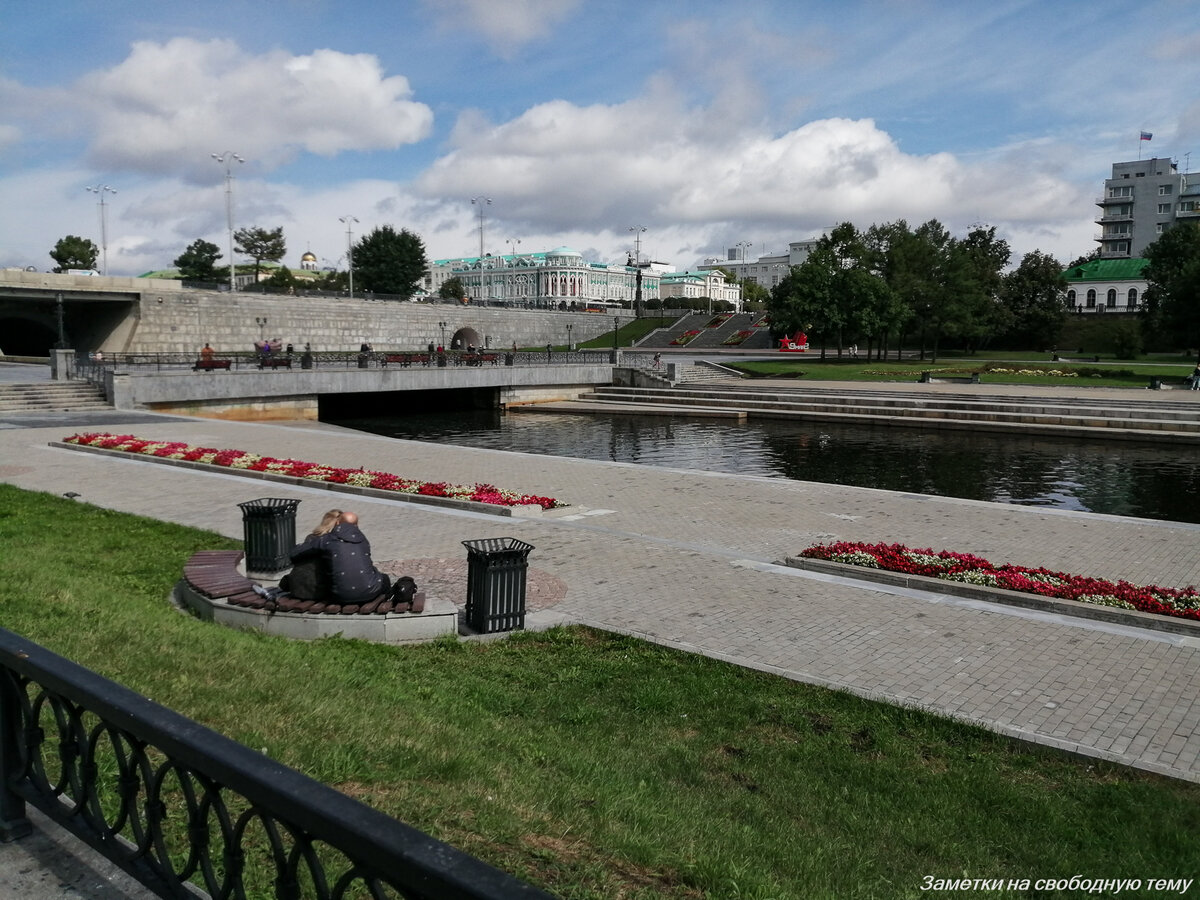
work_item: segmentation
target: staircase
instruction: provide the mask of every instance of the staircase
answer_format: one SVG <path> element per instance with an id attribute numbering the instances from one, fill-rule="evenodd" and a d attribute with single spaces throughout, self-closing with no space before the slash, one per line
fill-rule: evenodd
<path id="1" fill-rule="evenodd" d="M 749 417 L 869 424 L 874 423 L 921 428 L 1019 432 L 1027 434 L 1193 444 L 1200 443 L 1200 403 L 1146 401 L 1077 396 L 1052 400 L 1015 395 L 923 394 L 906 391 L 852 392 L 829 388 L 763 389 L 727 380 L 721 386 L 680 383 L 670 388 L 602 387 L 570 404 L 578 411 L 635 413 L 640 411 L 689 415 L 740 413 Z"/>
<path id="2" fill-rule="evenodd" d="M 0 414 L 27 412 L 52 412 L 107 409 L 112 408 L 106 401 L 103 388 L 85 381 L 69 381 L 21 384 L 0 384 Z"/>

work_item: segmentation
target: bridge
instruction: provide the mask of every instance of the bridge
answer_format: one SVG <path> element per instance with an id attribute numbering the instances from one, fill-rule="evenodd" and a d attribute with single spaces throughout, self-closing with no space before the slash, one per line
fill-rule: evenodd
<path id="1" fill-rule="evenodd" d="M 610 351 L 561 351 L 464 353 L 453 351 L 442 354 L 324 353 L 277 357 L 260 366 L 251 356 L 217 358 L 229 368 L 199 368 L 195 354 L 106 354 L 103 359 L 75 358 L 71 351 L 56 351 L 58 370 L 103 385 L 108 402 L 118 409 L 136 409 L 232 420 L 317 420 L 322 411 L 343 413 L 361 408 L 376 414 L 427 408 L 501 408 L 532 403 L 575 399 L 595 387 L 612 383 L 614 362 Z"/>

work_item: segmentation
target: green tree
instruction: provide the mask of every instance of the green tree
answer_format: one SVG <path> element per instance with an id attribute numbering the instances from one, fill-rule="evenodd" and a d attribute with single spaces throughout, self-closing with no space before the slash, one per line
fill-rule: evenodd
<path id="1" fill-rule="evenodd" d="M 201 281 L 216 281 L 217 275 L 215 263 L 223 256 L 216 245 L 201 239 L 197 239 L 190 244 L 181 255 L 174 260 L 172 264 L 179 269 L 182 280 Z"/>
<path id="2" fill-rule="evenodd" d="M 63 273 L 70 269 L 85 269 L 90 270 L 95 268 L 99 250 L 92 240 L 73 235 L 67 235 L 59 240 L 49 255 L 57 264 L 53 271 L 57 273 Z"/>
<path id="3" fill-rule="evenodd" d="M 1179 222 L 1165 232 L 1144 251 L 1148 263 L 1143 272 L 1149 284 L 1145 295 L 1144 322 L 1152 332 L 1169 336 L 1179 345 L 1197 348 L 1197 358 L 1200 365 L 1200 224 L 1192 222 Z"/>
<path id="4" fill-rule="evenodd" d="M 954 282 L 952 286 L 957 295 L 957 308 L 948 333 L 961 339 L 967 348 L 973 351 L 1006 329 L 1010 318 L 999 298 L 1003 278 L 1002 274 L 1012 254 L 1007 242 L 996 237 L 996 228 L 975 227 L 964 238 L 954 242 L 952 251 L 957 258 L 957 264 L 953 268 Z"/>
<path id="5" fill-rule="evenodd" d="M 263 281 L 262 285 L 266 288 L 272 291 L 284 293 L 294 290 L 299 283 L 295 276 L 287 266 L 281 266 L 272 272 L 270 276 Z"/>
<path id="6" fill-rule="evenodd" d="M 446 279 L 439 288 L 438 293 L 439 297 L 448 300 L 460 300 L 466 296 L 465 287 L 461 279 L 456 276 Z"/>
<path id="7" fill-rule="evenodd" d="M 362 289 L 378 293 L 399 295 L 403 299 L 408 299 L 417 290 L 427 267 L 424 245 L 420 237 L 406 229 L 397 232 L 390 224 L 376 228 L 352 247 L 351 254 L 356 283 L 361 284 Z"/>
<path id="8" fill-rule="evenodd" d="M 1013 347 L 1040 349 L 1052 349 L 1057 346 L 1066 318 L 1065 293 L 1067 284 L 1063 269 L 1053 257 L 1035 249 L 1024 256 L 1018 266 L 1003 276 L 999 294 L 1001 304 L 1007 311 L 1009 320 L 1006 337 Z"/>
<path id="9" fill-rule="evenodd" d="M 235 245 L 234 250 L 254 260 L 256 282 L 260 273 L 260 268 L 263 261 L 278 262 L 286 253 L 286 244 L 284 239 L 282 226 L 271 230 L 255 226 L 241 229 L 234 232 Z"/>

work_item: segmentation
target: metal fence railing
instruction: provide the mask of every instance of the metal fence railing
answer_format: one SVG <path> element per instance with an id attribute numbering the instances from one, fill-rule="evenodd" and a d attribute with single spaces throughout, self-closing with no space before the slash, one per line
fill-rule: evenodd
<path id="1" fill-rule="evenodd" d="M 611 363 L 611 350 L 507 350 L 483 349 L 478 351 L 448 350 L 442 353 L 413 350 L 334 351 L 257 354 L 250 351 L 216 352 L 206 359 L 193 352 L 105 353 L 98 357 L 87 354 L 78 354 L 75 367 L 76 377 L 103 384 L 105 371 L 156 371 L 209 373 L 223 371 L 258 371 L 262 370 L 293 371 L 316 369 L 383 369 L 399 367 L 518 366 L 563 365 L 599 365 Z"/>
<path id="2" fill-rule="evenodd" d="M 267 757 L 167 709 L 12 632 L 0 628 L 0 840 L 14 840 L 31 833 L 25 804 L 32 805 L 165 899 L 273 897 L 278 900 L 368 898 L 534 900 L 550 895 Z"/>

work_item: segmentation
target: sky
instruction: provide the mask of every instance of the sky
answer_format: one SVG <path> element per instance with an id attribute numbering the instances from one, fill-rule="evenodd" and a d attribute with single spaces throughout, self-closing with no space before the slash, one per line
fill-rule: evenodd
<path id="1" fill-rule="evenodd" d="M 1010 243 L 1014 262 L 1035 249 L 1067 262 L 1094 249 L 1096 203 L 1114 162 L 1155 156 L 1176 159 L 1180 171 L 1200 169 L 1200 2 L 1191 0 L 975 0 L 276 0 L 170 3 L 129 0 L 4 0 L 0 13 L 0 265 L 50 269 L 55 242 L 72 233 L 105 245 L 108 275 L 134 275 L 168 267 L 195 239 L 208 240 L 229 253 L 226 182 L 230 174 L 234 227 L 284 228 L 290 268 L 310 249 L 323 267 L 344 268 L 347 243 L 385 224 L 419 233 L 431 259 L 471 255 L 487 253 L 532 252 L 567 245 L 598 262 L 622 262 L 631 250 L 683 270 L 735 247 L 749 259 L 786 251 L 789 242 L 817 237 L 834 225 L 939 220 L 957 236 L 982 223 Z"/>

